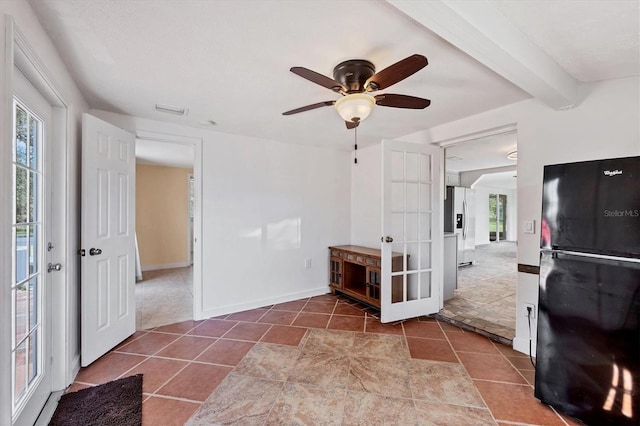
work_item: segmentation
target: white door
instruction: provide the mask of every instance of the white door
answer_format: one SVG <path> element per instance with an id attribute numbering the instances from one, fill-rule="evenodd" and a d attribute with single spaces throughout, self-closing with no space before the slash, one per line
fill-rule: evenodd
<path id="1" fill-rule="evenodd" d="M 87 366 L 135 332 L 135 197 L 135 136 L 127 132 L 88 114 L 83 114 L 82 161 L 82 227 L 81 244 L 83 255 L 81 263 L 82 273 L 81 296 L 81 366 Z"/>
<path id="2" fill-rule="evenodd" d="M 52 107 L 29 82 L 16 67 L 14 73 L 15 90 L 13 104 L 12 173 L 12 195 L 13 215 L 12 226 L 11 321 L 11 368 L 12 420 L 14 424 L 33 424 L 51 392 L 51 276 L 56 270 L 46 271 L 54 253 L 46 248 L 51 240 L 50 178 L 51 174 L 49 155 Z"/>
<path id="3" fill-rule="evenodd" d="M 381 322 L 389 322 L 438 312 L 442 306 L 442 288 L 441 257 L 443 241 L 442 225 L 439 210 L 441 195 L 440 159 L 441 153 L 440 147 L 396 141 L 383 141 L 382 146 L 383 159 L 382 254 L 382 281 Z"/>

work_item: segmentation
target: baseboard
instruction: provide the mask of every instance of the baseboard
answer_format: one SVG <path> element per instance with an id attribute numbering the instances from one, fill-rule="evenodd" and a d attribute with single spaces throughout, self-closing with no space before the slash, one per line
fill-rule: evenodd
<path id="1" fill-rule="evenodd" d="M 529 355 L 529 339 L 525 339 L 516 337 L 513 340 L 513 349 L 526 355 Z M 531 345 L 531 354 L 535 359 L 536 351 L 536 343 L 534 340 Z"/>
<path id="2" fill-rule="evenodd" d="M 165 264 L 157 265 L 145 265 L 141 267 L 141 271 L 143 272 L 156 270 L 169 269 L 186 267 L 190 266 L 188 262 L 186 260 L 185 262 L 181 262 Z"/>
<path id="3" fill-rule="evenodd" d="M 292 293 L 280 296 L 240 303 L 238 304 L 221 306 L 211 309 L 206 309 L 199 313 L 195 311 L 194 320 L 201 320 L 218 316 L 230 314 L 247 310 L 254 309 L 275 304 L 282 303 L 325 294 L 330 293 L 330 288 L 326 286 L 315 288 L 315 289 Z"/>
<path id="4" fill-rule="evenodd" d="M 46 403 L 35 422 L 34 426 L 47 426 L 52 418 L 54 414 L 58 404 L 59 399 L 64 393 L 64 391 L 56 391 L 51 393 Z"/>

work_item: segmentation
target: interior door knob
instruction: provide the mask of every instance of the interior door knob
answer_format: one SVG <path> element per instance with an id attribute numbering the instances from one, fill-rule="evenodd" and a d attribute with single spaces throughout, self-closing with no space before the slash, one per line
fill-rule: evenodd
<path id="1" fill-rule="evenodd" d="M 92 256 L 99 255 L 102 253 L 102 249 L 92 248 L 89 250 L 89 254 Z"/>
<path id="2" fill-rule="evenodd" d="M 386 236 L 385 238 L 385 242 L 389 243 L 393 242 L 393 238 L 390 236 Z"/>

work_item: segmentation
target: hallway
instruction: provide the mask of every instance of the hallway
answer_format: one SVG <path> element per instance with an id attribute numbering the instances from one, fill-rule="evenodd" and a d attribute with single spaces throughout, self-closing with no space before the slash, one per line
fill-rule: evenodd
<path id="1" fill-rule="evenodd" d="M 446 301 L 440 315 L 444 319 L 448 319 L 454 323 L 497 339 L 503 343 L 510 344 L 515 335 L 516 290 L 517 278 L 517 269 L 516 242 L 501 242 L 476 246 L 476 261 L 474 265 L 462 266 L 458 268 L 458 286 L 453 299 Z"/>

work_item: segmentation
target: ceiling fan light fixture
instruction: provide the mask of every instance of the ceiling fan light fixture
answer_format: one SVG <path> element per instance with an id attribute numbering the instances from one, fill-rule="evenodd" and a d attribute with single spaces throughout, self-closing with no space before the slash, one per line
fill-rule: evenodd
<path id="1" fill-rule="evenodd" d="M 370 95 L 362 93 L 360 93 L 346 95 L 335 102 L 336 109 L 340 115 L 345 121 L 354 122 L 360 122 L 366 119 L 369 115 L 375 104 L 375 98 Z"/>

